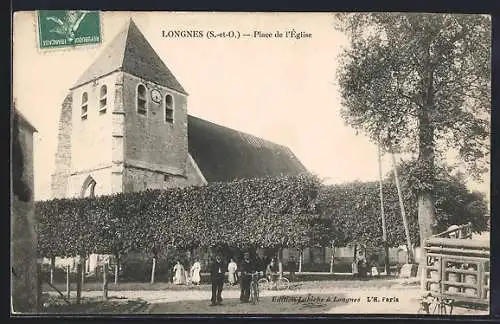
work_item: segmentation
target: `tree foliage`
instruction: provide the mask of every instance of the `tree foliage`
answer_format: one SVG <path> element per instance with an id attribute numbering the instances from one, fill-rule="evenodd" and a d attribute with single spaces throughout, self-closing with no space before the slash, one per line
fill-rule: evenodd
<path id="1" fill-rule="evenodd" d="M 428 130 L 434 133 L 434 141 L 447 151 L 451 147 L 457 148 L 464 161 L 468 163 L 470 171 L 483 171 L 477 163 L 487 163 L 489 148 L 487 141 L 489 134 L 490 88 L 491 23 L 489 17 L 480 15 L 387 13 L 367 14 L 339 14 L 340 21 L 339 28 L 350 36 L 351 46 L 343 55 L 338 73 L 344 107 L 343 116 L 350 125 L 365 132 L 375 141 L 381 141 L 385 148 L 413 152 L 418 151 L 420 121 L 424 112 L 428 114 L 429 121 Z"/>
<path id="2" fill-rule="evenodd" d="M 332 185 L 323 187 L 317 201 L 317 207 L 323 219 L 329 218 L 335 234 L 331 238 L 335 238 L 337 246 L 344 246 L 350 243 L 361 243 L 370 247 L 383 247 L 381 213 L 379 193 L 379 182 L 354 182 L 340 185 Z M 473 231 L 480 232 L 487 230 L 488 210 L 484 195 L 477 192 L 472 192 L 467 189 L 464 177 L 452 175 L 448 169 L 439 167 L 436 177 L 436 183 L 433 197 L 436 205 L 437 231 L 445 231 L 451 224 L 460 225 L 471 222 Z M 392 173 L 388 173 L 383 182 L 384 209 L 386 220 L 387 238 L 389 246 L 396 247 L 406 243 L 397 190 Z M 410 236 L 412 243 L 418 246 L 420 242 L 417 211 L 418 196 L 416 191 L 412 185 L 411 162 L 407 162 L 398 166 L 405 210 L 409 222 Z"/>
<path id="3" fill-rule="evenodd" d="M 447 229 L 451 225 L 459 225 L 471 222 L 473 231 L 478 233 L 488 229 L 489 210 L 486 197 L 483 193 L 469 190 L 466 183 L 467 178 L 462 172 L 454 172 L 453 168 L 444 164 L 436 167 L 436 180 L 433 197 L 436 205 L 436 213 L 438 224 L 437 231 L 441 232 Z M 418 185 L 419 179 L 414 173 L 416 161 L 404 161 L 398 165 L 398 173 L 401 182 L 406 191 L 407 200 L 415 205 L 418 198 Z M 387 181 L 394 183 L 394 176 L 392 172 L 387 175 Z M 416 219 L 417 216 L 413 213 L 412 217 Z"/>
<path id="4" fill-rule="evenodd" d="M 354 13 L 350 14 L 338 14 L 338 28 L 350 37 L 350 47 L 342 54 L 338 77 L 343 104 L 342 116 L 349 125 L 363 132 L 388 151 L 418 154 L 417 162 L 414 166 L 418 180 L 419 210 L 419 223 L 421 238 L 425 238 L 435 232 L 437 224 L 432 199 L 432 191 L 435 184 L 435 161 L 454 149 L 461 158 L 472 176 L 478 177 L 488 169 L 490 123 L 490 82 L 491 22 L 488 16 L 481 15 L 386 13 Z"/>

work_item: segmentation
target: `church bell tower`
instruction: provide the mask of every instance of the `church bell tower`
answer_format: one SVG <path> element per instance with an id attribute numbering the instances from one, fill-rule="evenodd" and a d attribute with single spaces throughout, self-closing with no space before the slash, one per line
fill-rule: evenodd
<path id="1" fill-rule="evenodd" d="M 181 186 L 187 181 L 186 166 L 189 162 L 187 134 L 187 93 L 131 19 L 100 53 L 96 59 L 71 88 L 62 106 L 59 134 L 59 143 L 56 155 L 56 170 L 52 179 L 53 197 L 77 197 L 164 188 L 174 186 Z"/>

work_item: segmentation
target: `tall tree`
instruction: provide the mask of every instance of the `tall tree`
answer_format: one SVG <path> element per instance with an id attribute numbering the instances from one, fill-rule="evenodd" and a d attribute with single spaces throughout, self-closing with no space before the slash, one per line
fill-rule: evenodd
<path id="1" fill-rule="evenodd" d="M 491 21 L 488 16 L 476 15 L 388 13 L 337 14 L 338 21 L 337 28 L 347 34 L 350 40 L 350 47 L 342 54 L 338 77 L 343 104 L 342 116 L 349 125 L 367 134 L 372 140 L 381 144 L 386 151 L 416 154 L 418 163 L 415 167 L 416 178 L 420 181 L 414 183 L 418 198 L 418 221 L 421 242 L 435 232 L 437 224 L 433 198 L 433 187 L 435 183 L 435 165 L 451 150 L 456 150 L 472 176 L 478 177 L 488 169 L 489 142 L 490 82 Z"/>

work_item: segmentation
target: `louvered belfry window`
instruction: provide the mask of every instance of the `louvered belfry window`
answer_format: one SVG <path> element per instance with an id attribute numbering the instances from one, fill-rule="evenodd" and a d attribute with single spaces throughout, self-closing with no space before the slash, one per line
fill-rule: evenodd
<path id="1" fill-rule="evenodd" d="M 165 100 L 165 122 L 169 123 L 173 123 L 174 119 L 174 104 L 173 97 L 170 95 L 166 95 Z"/>
<path id="2" fill-rule="evenodd" d="M 137 111 L 139 114 L 146 115 L 147 113 L 147 108 L 146 106 L 147 102 L 146 89 L 144 85 L 140 84 L 137 89 Z"/>
<path id="3" fill-rule="evenodd" d="M 107 100 L 107 87 L 106 85 L 102 85 L 100 89 L 99 107 L 99 111 L 100 113 L 104 113 L 106 112 Z"/>
<path id="4" fill-rule="evenodd" d="M 81 107 L 81 118 L 82 120 L 86 120 L 87 119 L 88 107 L 88 96 L 87 92 L 85 92 L 82 94 Z"/>

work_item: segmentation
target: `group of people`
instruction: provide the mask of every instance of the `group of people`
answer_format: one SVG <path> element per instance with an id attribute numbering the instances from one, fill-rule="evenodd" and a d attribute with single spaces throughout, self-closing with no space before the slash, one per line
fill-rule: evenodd
<path id="1" fill-rule="evenodd" d="M 228 271 L 228 280 L 231 286 L 236 285 L 239 280 L 240 286 L 240 303 L 248 303 L 250 298 L 250 287 L 252 279 L 252 275 L 262 267 L 256 261 L 251 259 L 249 252 L 245 252 L 239 267 L 232 257 L 227 267 Z M 221 256 L 217 255 L 211 269 L 212 297 L 210 306 L 220 305 L 222 302 L 222 293 L 225 276 L 224 265 Z M 272 258 L 265 270 L 266 276 L 271 283 L 275 282 L 279 275 L 279 269 L 276 259 Z M 290 272 L 291 281 L 295 279 L 296 264 L 295 260 L 292 256 L 288 264 L 288 269 Z"/>
<path id="2" fill-rule="evenodd" d="M 199 285 L 201 280 L 200 271 L 201 273 L 201 264 L 199 259 L 195 259 L 195 261 L 191 267 L 189 272 L 185 270 L 184 266 L 183 266 L 179 260 L 177 262 L 173 269 L 174 272 L 173 281 L 174 284 L 179 285 L 190 283 L 197 285 Z"/>
<path id="3" fill-rule="evenodd" d="M 352 272 L 354 276 L 354 277 L 362 279 L 367 279 L 367 276 L 378 276 L 379 274 L 377 266 L 375 264 L 374 260 L 369 261 L 363 256 L 362 256 L 352 262 Z"/>
<path id="4" fill-rule="evenodd" d="M 240 284 L 240 301 L 243 303 L 248 303 L 250 295 L 250 286 L 252 273 L 256 271 L 254 262 L 250 259 L 250 255 L 247 251 L 244 255 L 239 267 L 237 265 L 232 258 L 227 267 L 229 274 L 228 279 L 231 285 L 235 285 L 239 280 Z M 225 276 L 225 268 L 220 253 L 215 257 L 215 261 L 212 265 L 211 270 L 212 296 L 210 306 L 220 305 L 222 302 L 222 293 Z"/>
<path id="5" fill-rule="evenodd" d="M 220 305 L 222 302 L 222 292 L 225 280 L 226 269 L 228 274 L 228 281 L 231 286 L 240 285 L 240 302 L 245 303 L 249 303 L 250 293 L 250 286 L 252 278 L 252 274 L 258 271 L 265 271 L 266 278 L 272 283 L 276 282 L 279 275 L 279 269 L 277 260 L 273 258 L 268 262 L 261 259 L 251 260 L 249 252 L 245 252 L 242 260 L 239 266 L 232 257 L 227 265 L 225 265 L 220 254 L 217 254 L 214 261 L 211 266 L 211 272 L 210 270 L 212 289 L 211 306 Z M 201 280 L 200 272 L 202 267 L 199 259 L 196 258 L 189 271 L 186 271 L 182 263 L 178 260 L 173 269 L 174 275 L 172 279 L 174 284 L 178 285 L 189 284 L 199 285 Z M 287 265 L 291 281 L 295 280 L 296 265 L 295 258 L 291 257 Z M 265 262 L 267 265 L 263 270 Z"/>
<path id="6" fill-rule="evenodd" d="M 186 271 L 180 260 L 177 261 L 173 269 L 174 275 L 172 279 L 173 283 L 177 285 L 181 285 L 191 283 L 199 286 L 201 279 L 200 273 L 201 271 L 201 264 L 199 259 L 195 259 L 195 260 L 189 271 Z M 237 271 L 238 268 L 236 263 L 233 258 L 231 258 L 227 268 L 229 274 L 228 279 L 230 285 L 232 286 L 236 285 L 239 279 Z"/>

